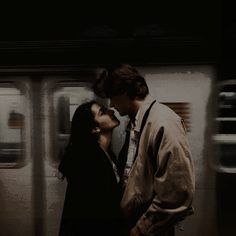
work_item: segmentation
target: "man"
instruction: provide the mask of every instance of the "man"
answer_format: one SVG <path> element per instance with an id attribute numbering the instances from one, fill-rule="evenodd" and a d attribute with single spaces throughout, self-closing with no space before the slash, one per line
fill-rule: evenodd
<path id="1" fill-rule="evenodd" d="M 121 202 L 121 208 L 125 219 L 128 236 L 172 236 L 175 234 L 174 229 L 175 224 L 182 220 L 187 216 L 192 214 L 192 203 L 195 187 L 193 165 L 185 128 L 183 120 L 173 111 L 165 105 L 159 103 L 151 98 L 145 79 L 141 75 L 136 69 L 129 65 L 125 64 L 121 64 L 103 71 L 94 84 L 94 90 L 99 96 L 110 98 L 110 106 L 115 108 L 121 116 L 128 115 L 130 119 L 127 129 L 127 133 L 125 143 L 118 157 L 118 165 L 121 178 L 121 184 L 124 190 Z"/>

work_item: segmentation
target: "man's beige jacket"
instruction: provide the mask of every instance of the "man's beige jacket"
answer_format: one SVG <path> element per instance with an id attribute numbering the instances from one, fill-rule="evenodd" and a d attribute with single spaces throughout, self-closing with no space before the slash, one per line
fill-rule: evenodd
<path id="1" fill-rule="evenodd" d="M 183 120 L 173 111 L 165 105 L 155 102 L 151 109 L 145 125 L 142 132 L 138 149 L 138 153 L 131 170 L 121 203 L 121 207 L 127 222 L 129 222 L 132 227 L 136 227 L 143 235 L 158 235 L 158 233 L 172 226 L 177 222 L 185 218 L 192 210 L 192 204 L 195 187 L 194 173 L 192 159 L 186 131 Z M 143 115 L 153 101 L 149 96 L 145 101 L 144 105 L 139 109 L 139 119 L 135 128 L 139 133 Z"/>

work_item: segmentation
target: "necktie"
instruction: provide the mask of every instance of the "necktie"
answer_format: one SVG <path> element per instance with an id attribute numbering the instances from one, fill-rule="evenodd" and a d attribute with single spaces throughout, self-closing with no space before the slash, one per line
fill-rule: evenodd
<path id="1" fill-rule="evenodd" d="M 122 147 L 120 152 L 119 152 L 117 164 L 118 164 L 118 173 L 120 177 L 121 178 L 122 178 L 124 171 L 125 166 L 127 161 L 127 157 L 129 145 L 130 133 L 131 124 L 129 121 L 129 125 L 128 123 L 126 130 L 126 135 L 124 145 Z"/>

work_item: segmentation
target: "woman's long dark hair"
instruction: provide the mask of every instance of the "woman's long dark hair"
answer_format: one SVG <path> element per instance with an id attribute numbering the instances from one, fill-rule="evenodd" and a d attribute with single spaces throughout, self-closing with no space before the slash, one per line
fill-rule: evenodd
<path id="1" fill-rule="evenodd" d="M 73 116 L 71 126 L 71 131 L 69 141 L 62 159 L 59 166 L 59 170 L 63 175 L 63 177 L 68 176 L 68 172 L 70 171 L 70 166 L 74 164 L 72 163 L 71 162 L 73 157 L 73 153 L 76 153 L 76 150 L 78 150 L 82 149 L 86 147 L 88 148 L 92 148 L 95 146 L 93 145 L 98 145 L 97 140 L 97 136 L 91 132 L 93 128 L 95 128 L 97 124 L 94 119 L 94 115 L 91 110 L 92 105 L 96 103 L 95 101 L 91 101 L 82 104 L 77 108 Z"/>

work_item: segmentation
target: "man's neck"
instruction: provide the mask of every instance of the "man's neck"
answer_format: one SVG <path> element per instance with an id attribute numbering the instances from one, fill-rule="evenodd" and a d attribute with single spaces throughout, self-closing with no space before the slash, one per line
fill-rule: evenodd
<path id="1" fill-rule="evenodd" d="M 144 98 L 143 100 L 139 100 L 135 99 L 136 100 L 133 100 L 130 108 L 130 112 L 129 117 L 131 122 L 133 123 L 135 122 L 135 118 L 138 111 L 142 105 L 144 101 Z"/>

